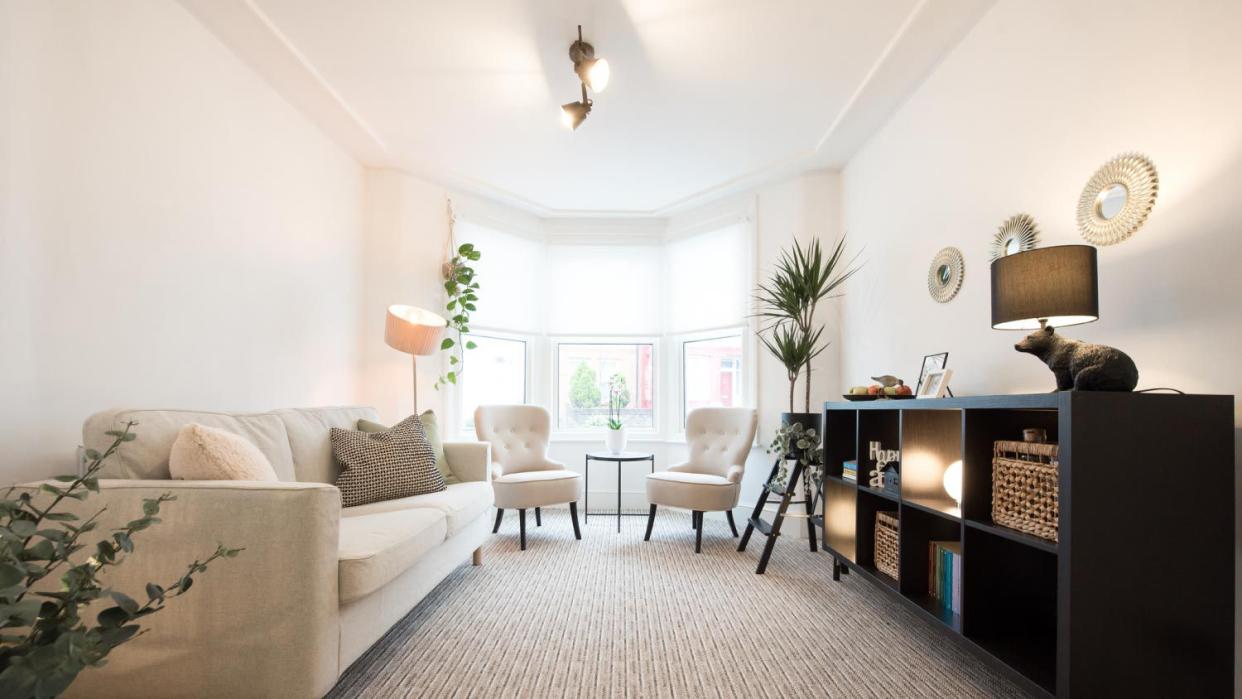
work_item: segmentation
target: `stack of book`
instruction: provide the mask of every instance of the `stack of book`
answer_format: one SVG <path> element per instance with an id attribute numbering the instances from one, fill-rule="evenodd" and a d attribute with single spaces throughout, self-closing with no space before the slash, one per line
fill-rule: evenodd
<path id="1" fill-rule="evenodd" d="M 929 592 L 931 597 L 939 601 L 952 612 L 961 614 L 961 583 L 962 565 L 961 544 L 956 541 L 930 541 L 929 546 Z"/>
<path id="2" fill-rule="evenodd" d="M 843 462 L 843 469 L 842 478 L 845 480 L 857 482 L 857 460 L 849 460 Z"/>

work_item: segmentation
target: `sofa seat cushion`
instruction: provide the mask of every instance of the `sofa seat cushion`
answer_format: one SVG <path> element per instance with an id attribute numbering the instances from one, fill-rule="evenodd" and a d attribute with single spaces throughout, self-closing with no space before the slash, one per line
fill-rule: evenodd
<path id="1" fill-rule="evenodd" d="M 708 474 L 674 471 L 664 471 L 648 475 L 646 479 L 646 486 L 648 501 L 653 504 L 676 507 L 700 511 L 720 511 L 730 509 L 736 505 L 740 490 L 740 485 L 724 477 Z"/>
<path id="2" fill-rule="evenodd" d="M 565 469 L 528 471 L 506 474 L 495 479 L 492 483 L 495 493 L 495 505 L 500 508 L 521 509 L 546 506 L 577 501 L 580 495 L 582 476 L 576 472 Z"/>
<path id="3" fill-rule="evenodd" d="M 488 482 L 462 482 L 448 485 L 446 490 L 440 492 L 413 496 L 341 509 L 343 518 L 417 508 L 430 508 L 442 512 L 447 521 L 447 536 L 451 537 L 482 515 L 486 514 L 494 502 L 492 487 Z"/>
<path id="4" fill-rule="evenodd" d="M 447 522 L 443 512 L 434 508 L 410 508 L 341 518 L 338 551 L 338 588 L 339 602 L 343 604 L 366 596 L 379 589 L 408 569 L 422 556 L 445 540 L 447 533 Z"/>

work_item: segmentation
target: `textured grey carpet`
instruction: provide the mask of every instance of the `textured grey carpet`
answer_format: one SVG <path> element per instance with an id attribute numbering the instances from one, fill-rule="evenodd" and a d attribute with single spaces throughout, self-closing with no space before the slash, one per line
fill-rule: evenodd
<path id="1" fill-rule="evenodd" d="M 651 542 L 642 542 L 646 519 L 627 516 L 618 535 L 614 518 L 594 517 L 575 542 L 567 512 L 547 511 L 540 528 L 528 517 L 528 550 L 519 551 L 516 516 L 508 516 L 485 550 L 483 567 L 461 566 L 345 673 L 330 697 L 805 697 L 978 697 L 1023 696 L 1019 689 L 931 629 L 927 623 L 855 575 L 832 583 L 830 557 L 808 552 L 805 540 L 783 536 L 764 577 L 753 574 L 763 540 L 757 533 L 746 553 L 738 553 L 726 522 L 707 520 L 702 553 L 695 556 L 688 512 L 661 511 Z"/>

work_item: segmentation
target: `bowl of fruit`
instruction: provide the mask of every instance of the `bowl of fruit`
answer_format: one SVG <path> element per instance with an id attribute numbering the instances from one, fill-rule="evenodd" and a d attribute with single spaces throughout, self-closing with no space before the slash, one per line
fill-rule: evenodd
<path id="1" fill-rule="evenodd" d="M 848 393 L 843 395 L 846 400 L 853 401 L 869 401 L 881 399 L 890 399 L 897 400 L 914 398 L 912 389 L 901 380 L 890 377 L 882 377 L 888 379 L 882 383 L 873 384 L 868 386 L 856 386 L 851 388 Z"/>

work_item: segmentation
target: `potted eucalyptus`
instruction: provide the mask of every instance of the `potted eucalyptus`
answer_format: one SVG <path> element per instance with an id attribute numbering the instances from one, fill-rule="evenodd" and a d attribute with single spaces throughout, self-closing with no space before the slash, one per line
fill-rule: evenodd
<path id="1" fill-rule="evenodd" d="M 812 360 L 826 350 L 829 343 L 822 338 L 826 325 L 814 316 L 821 301 L 838 296 L 837 290 L 860 269 L 855 258 L 845 261 L 846 239 L 842 237 L 826 257 L 817 238 L 804 247 L 795 239 L 792 249 L 784 250 L 767 280 L 759 284 L 755 296 L 758 309 L 755 315 L 763 324 L 759 330 L 759 337 L 764 346 L 785 368 L 789 386 L 789 411 L 781 415 L 781 425 L 801 424 L 806 430 L 821 431 L 821 413 L 811 411 L 811 396 Z M 800 375 L 805 375 L 805 389 L 802 412 L 795 412 L 796 384 Z"/>
<path id="2" fill-rule="evenodd" d="M 609 411 L 605 434 L 605 445 L 612 454 L 621 454 L 625 449 L 627 440 L 626 429 L 621 418 L 621 411 L 629 401 L 629 394 L 624 377 L 620 374 L 614 374 L 609 380 Z"/>

